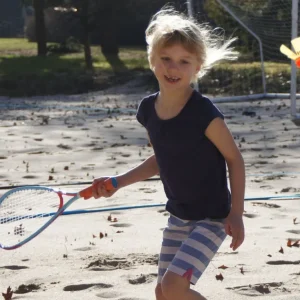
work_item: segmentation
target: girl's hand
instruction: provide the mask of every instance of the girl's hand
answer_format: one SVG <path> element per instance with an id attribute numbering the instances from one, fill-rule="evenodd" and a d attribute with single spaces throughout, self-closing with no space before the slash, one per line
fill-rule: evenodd
<path id="1" fill-rule="evenodd" d="M 93 180 L 92 189 L 93 196 L 96 200 L 97 199 L 101 197 L 110 197 L 119 189 L 117 188 L 112 189 L 114 190 L 108 191 L 106 190 L 104 182 L 111 177 L 101 177 Z"/>
<path id="2" fill-rule="evenodd" d="M 244 226 L 242 216 L 233 212 L 231 212 L 225 220 L 225 230 L 226 234 L 232 237 L 232 241 L 229 247 L 233 249 L 231 250 L 236 250 L 243 242 L 245 237 Z"/>

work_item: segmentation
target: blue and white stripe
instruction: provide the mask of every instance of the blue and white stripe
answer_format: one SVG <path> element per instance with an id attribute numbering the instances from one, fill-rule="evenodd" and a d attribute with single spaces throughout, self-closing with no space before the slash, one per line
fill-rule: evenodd
<path id="1" fill-rule="evenodd" d="M 164 274 L 168 270 L 182 276 L 190 269 L 194 272 L 190 281 L 194 285 L 201 276 L 204 271 L 226 237 L 223 220 L 221 219 L 216 220 L 208 219 L 197 221 L 182 220 L 172 215 L 170 215 L 167 228 L 163 231 L 163 239 L 159 262 L 158 283 L 160 283 Z"/>

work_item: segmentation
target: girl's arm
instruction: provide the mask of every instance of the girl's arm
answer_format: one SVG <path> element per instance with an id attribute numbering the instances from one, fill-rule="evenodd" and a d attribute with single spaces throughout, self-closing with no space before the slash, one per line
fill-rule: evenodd
<path id="1" fill-rule="evenodd" d="M 104 186 L 104 181 L 109 177 L 101 177 L 94 180 L 93 185 L 93 197 L 97 199 L 101 197 L 109 197 L 113 195 L 118 189 L 134 183 L 140 181 L 144 180 L 153 176 L 159 173 L 158 165 L 157 164 L 155 155 L 152 155 L 136 167 L 122 174 L 115 176 L 117 183 L 117 188 L 111 191 L 107 191 Z"/>
<path id="2" fill-rule="evenodd" d="M 232 243 L 230 245 L 234 250 L 240 246 L 244 239 L 244 228 L 242 218 L 244 210 L 245 177 L 245 171 L 244 162 L 241 154 L 237 147 L 233 138 L 225 122 L 220 118 L 215 118 L 206 129 L 205 134 L 214 144 L 225 158 L 228 168 L 230 182 L 232 202 L 231 210 L 229 216 L 227 217 L 225 227 L 226 233 L 233 237 Z"/>
<path id="3" fill-rule="evenodd" d="M 131 184 L 147 179 L 159 173 L 158 165 L 157 164 L 155 155 L 151 156 L 136 167 L 120 175 L 114 177 L 117 179 L 118 184 L 118 188 L 124 187 Z"/>

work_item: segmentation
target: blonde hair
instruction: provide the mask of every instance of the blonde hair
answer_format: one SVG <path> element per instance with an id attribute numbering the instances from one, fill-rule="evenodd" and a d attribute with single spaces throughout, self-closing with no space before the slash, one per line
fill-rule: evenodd
<path id="1" fill-rule="evenodd" d="M 171 7 L 166 7 L 166 6 L 152 17 L 146 31 L 147 50 L 150 67 L 152 69 L 153 58 L 157 50 L 180 43 L 188 52 L 195 54 L 201 66 L 200 72 L 196 75 L 195 81 L 205 75 L 212 66 L 223 60 L 235 60 L 239 53 L 229 46 L 237 39 L 235 38 L 231 38 L 225 41 L 224 32 L 220 34 L 216 33 L 220 28 L 213 29 L 207 24 L 200 24 L 195 20 L 180 13 Z"/>

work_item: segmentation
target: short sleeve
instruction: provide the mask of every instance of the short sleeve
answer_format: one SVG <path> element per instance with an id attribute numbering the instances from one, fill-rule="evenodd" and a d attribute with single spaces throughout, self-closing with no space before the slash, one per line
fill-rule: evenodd
<path id="1" fill-rule="evenodd" d="M 216 118 L 220 118 L 223 120 L 224 120 L 224 116 L 222 112 L 208 99 L 206 97 L 205 102 L 205 107 L 203 117 L 203 121 L 202 125 L 203 127 L 203 131 L 205 131 L 211 122 Z"/>
<path id="2" fill-rule="evenodd" d="M 144 98 L 140 103 L 138 107 L 136 115 L 136 119 L 137 119 L 139 123 L 145 127 L 146 126 L 145 115 L 145 103 Z"/>

